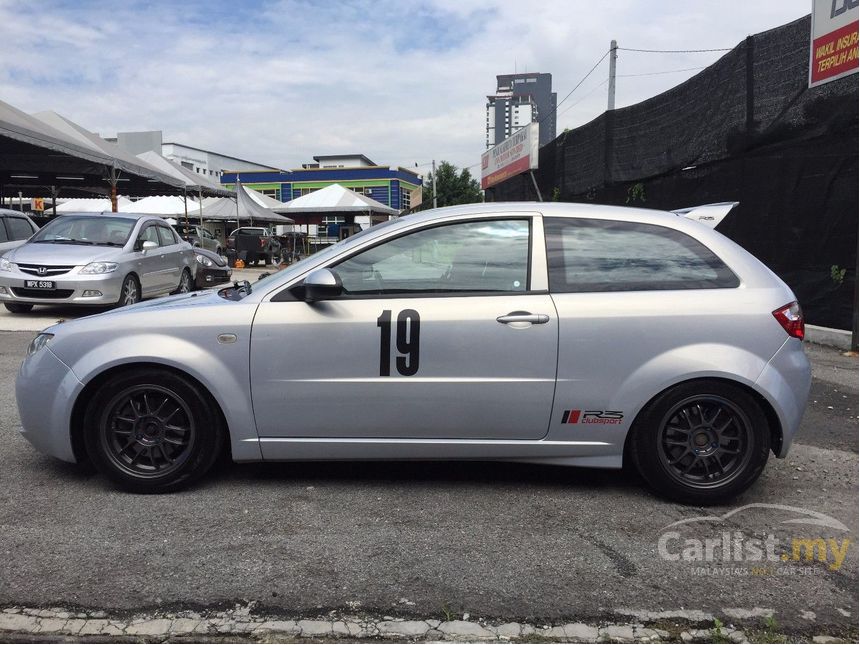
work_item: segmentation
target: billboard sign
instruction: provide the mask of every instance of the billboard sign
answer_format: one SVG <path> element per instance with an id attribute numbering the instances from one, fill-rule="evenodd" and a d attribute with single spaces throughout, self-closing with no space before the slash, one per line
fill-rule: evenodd
<path id="1" fill-rule="evenodd" d="M 813 0 L 810 52 L 809 88 L 858 72 L 858 17 L 860 0 Z"/>
<path id="2" fill-rule="evenodd" d="M 481 189 L 487 189 L 511 177 L 538 168 L 539 125 L 536 121 L 520 129 L 503 141 L 483 154 L 481 160 Z"/>

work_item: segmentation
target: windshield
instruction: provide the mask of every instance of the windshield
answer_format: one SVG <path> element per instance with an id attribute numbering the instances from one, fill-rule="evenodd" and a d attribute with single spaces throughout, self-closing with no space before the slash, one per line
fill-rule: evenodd
<path id="1" fill-rule="evenodd" d="M 263 228 L 255 228 L 245 227 L 233 231 L 232 235 L 267 235 L 267 230 Z"/>
<path id="2" fill-rule="evenodd" d="M 45 225 L 30 241 L 34 243 L 74 244 L 87 245 L 114 246 L 121 247 L 125 245 L 137 221 L 135 219 L 104 216 L 61 216 Z"/>

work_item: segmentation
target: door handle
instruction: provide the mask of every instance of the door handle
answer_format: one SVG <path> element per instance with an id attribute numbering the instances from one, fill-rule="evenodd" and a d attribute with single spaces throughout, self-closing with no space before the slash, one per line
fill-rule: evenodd
<path id="1" fill-rule="evenodd" d="M 549 322 L 549 316 L 545 314 L 532 314 L 528 312 L 516 311 L 496 318 L 497 322 L 504 324 L 519 323 L 541 324 L 545 324 Z"/>

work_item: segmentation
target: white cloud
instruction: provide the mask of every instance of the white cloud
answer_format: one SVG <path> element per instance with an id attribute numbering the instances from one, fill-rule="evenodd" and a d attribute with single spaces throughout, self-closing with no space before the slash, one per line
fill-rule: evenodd
<path id="1" fill-rule="evenodd" d="M 733 46 L 749 34 L 777 26 L 808 13 L 808 0 L 756 3 L 735 0 L 686 2 L 620 0 L 612 3 L 554 0 L 530 3 L 441 0 L 426 3 L 287 0 L 272 2 L 111 3 L 15 2 L 0 0 L 0 33 L 5 53 L 0 59 L 0 98 L 26 111 L 55 110 L 87 128 L 108 135 L 127 130 L 163 129 L 165 138 L 283 167 L 294 167 L 318 154 L 360 151 L 380 163 L 407 165 L 446 158 L 463 167 L 476 163 L 483 148 L 485 95 L 494 91 L 495 75 L 518 70 L 552 72 L 560 100 L 606 50 L 612 37 L 623 47 L 685 49 Z M 575 127 L 597 116 L 605 108 L 605 87 L 585 96 L 606 78 L 606 61 L 560 109 L 559 129 Z M 620 52 L 618 73 L 627 74 L 701 66 L 717 60 L 719 53 L 666 55 Z M 629 105 L 669 88 L 695 73 L 618 79 L 617 106 Z"/>

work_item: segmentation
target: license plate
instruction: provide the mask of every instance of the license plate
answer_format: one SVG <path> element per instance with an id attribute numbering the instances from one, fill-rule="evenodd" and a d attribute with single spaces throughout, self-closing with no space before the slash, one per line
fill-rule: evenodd
<path id="1" fill-rule="evenodd" d="M 25 280 L 25 286 L 26 288 L 50 290 L 55 288 L 55 284 L 53 281 L 35 280 Z"/>

